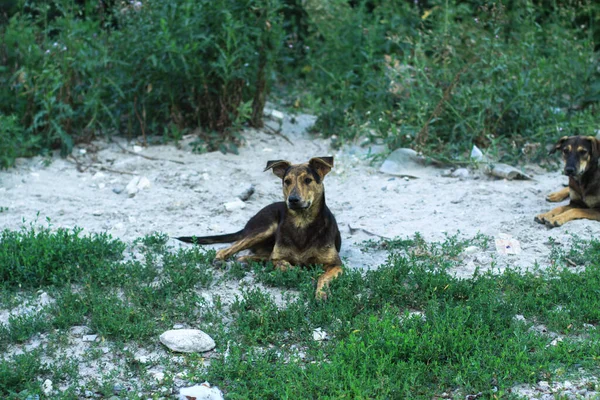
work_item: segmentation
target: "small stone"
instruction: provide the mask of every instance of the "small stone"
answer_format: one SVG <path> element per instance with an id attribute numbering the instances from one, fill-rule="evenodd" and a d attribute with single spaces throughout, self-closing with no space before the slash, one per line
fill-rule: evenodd
<path id="1" fill-rule="evenodd" d="M 180 329 L 178 330 L 169 330 L 160 335 L 160 342 L 173 351 L 186 353 L 203 352 L 209 351 L 215 348 L 216 344 L 212 338 L 201 330 L 193 329 Z"/>
<path id="2" fill-rule="evenodd" d="M 468 169 L 464 168 L 459 168 L 454 171 L 453 171 L 451 175 L 452 177 L 464 179 L 469 177 L 470 173 Z"/>
<path id="3" fill-rule="evenodd" d="M 137 177 L 133 177 L 127 185 L 125 189 L 129 197 L 134 197 L 137 193 L 139 190 L 137 186 L 141 178 Z"/>
<path id="4" fill-rule="evenodd" d="M 101 216 L 103 213 L 103 211 L 101 210 L 94 210 L 92 213 L 93 216 Z"/>
<path id="5" fill-rule="evenodd" d="M 104 183 L 99 183 L 98 186 L 99 189 L 104 189 L 106 186 L 106 184 Z"/>
<path id="6" fill-rule="evenodd" d="M 238 210 L 245 209 L 246 205 L 242 200 L 238 199 L 234 201 L 225 203 L 224 207 L 227 211 L 232 212 Z"/>
<path id="7" fill-rule="evenodd" d="M 208 382 L 204 382 L 204 383 L 190 387 L 180 389 L 178 400 L 188 400 L 192 399 L 201 400 L 220 400 L 224 399 L 222 392 L 216 387 L 211 387 Z"/>
<path id="8" fill-rule="evenodd" d="M 161 382 L 164 380 L 165 376 L 166 375 L 162 372 L 158 372 L 154 374 L 154 376 L 155 380 L 160 383 Z"/>
<path id="9" fill-rule="evenodd" d="M 87 398 L 89 398 L 94 397 L 94 393 L 93 392 L 89 390 L 85 390 L 84 392 L 84 396 Z"/>
<path id="10" fill-rule="evenodd" d="M 328 340 L 328 336 L 326 332 L 321 329 L 320 327 L 313 330 L 313 340 L 318 341 Z"/>
<path id="11" fill-rule="evenodd" d="M 176 329 L 175 330 L 179 329 L 183 329 L 186 327 L 182 324 L 174 324 L 172 329 Z"/>
<path id="12" fill-rule="evenodd" d="M 539 381 L 537 386 L 538 386 L 539 389 L 546 391 L 546 390 L 550 390 L 550 386 L 548 382 L 546 381 Z"/>
<path id="13" fill-rule="evenodd" d="M 112 190 L 114 193 L 119 194 L 123 192 L 124 188 L 125 187 L 119 186 L 118 187 L 114 187 Z"/>
<path id="14" fill-rule="evenodd" d="M 274 120 L 283 121 L 284 117 L 284 114 L 281 112 L 277 110 L 272 110 L 271 112 L 271 116 Z"/>
<path id="15" fill-rule="evenodd" d="M 54 302 L 54 299 L 47 294 L 46 292 L 42 292 L 39 297 L 39 305 L 44 306 L 45 306 Z"/>
<path id="16" fill-rule="evenodd" d="M 144 149 L 141 146 L 135 145 L 133 146 L 133 150 L 135 153 L 139 153 Z"/>
<path id="17" fill-rule="evenodd" d="M 247 201 L 254 193 L 255 192 L 255 188 L 253 184 L 248 184 L 250 185 L 247 185 L 243 188 L 238 196 L 239 199 L 243 201 Z"/>
<path id="18" fill-rule="evenodd" d="M 117 383 L 113 385 L 113 391 L 116 395 L 117 394 L 124 390 L 123 384 Z"/>
<path id="19" fill-rule="evenodd" d="M 515 321 L 525 322 L 526 320 L 526 318 L 522 315 L 515 315 L 514 318 Z"/>
<path id="20" fill-rule="evenodd" d="M 138 190 L 142 190 L 147 189 L 151 187 L 151 183 L 149 179 L 146 177 L 141 177 L 138 182 L 137 185 Z"/>
<path id="21" fill-rule="evenodd" d="M 83 342 L 95 342 L 97 340 L 98 336 L 99 335 L 84 335 L 82 339 Z"/>
<path id="22" fill-rule="evenodd" d="M 479 251 L 480 251 L 479 247 L 475 246 L 467 246 L 463 251 L 463 253 L 469 255 L 469 254 L 473 254 Z"/>
<path id="23" fill-rule="evenodd" d="M 91 329 L 86 326 L 74 326 L 70 328 L 70 334 L 74 336 L 81 336 L 87 334 L 90 330 Z"/>
<path id="24" fill-rule="evenodd" d="M 53 389 L 53 384 L 51 380 L 47 379 L 43 382 L 42 387 L 43 393 L 47 396 L 48 396 L 52 393 Z"/>

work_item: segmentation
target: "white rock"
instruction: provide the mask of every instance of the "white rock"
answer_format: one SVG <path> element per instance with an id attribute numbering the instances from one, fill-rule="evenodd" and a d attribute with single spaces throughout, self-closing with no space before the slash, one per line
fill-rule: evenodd
<path id="1" fill-rule="evenodd" d="M 482 151 L 476 146 L 474 145 L 471 152 L 470 157 L 472 159 L 476 161 L 480 161 L 482 160 L 484 156 Z"/>
<path id="2" fill-rule="evenodd" d="M 475 246 L 467 246 L 463 251 L 463 253 L 468 255 L 469 254 L 473 254 L 479 251 L 480 251 L 479 247 Z"/>
<path id="3" fill-rule="evenodd" d="M 156 381 L 160 383 L 161 382 L 164 380 L 165 376 L 166 375 L 162 372 L 158 372 L 153 375 Z"/>
<path id="4" fill-rule="evenodd" d="M 271 117 L 275 120 L 283 121 L 284 117 L 284 114 L 281 112 L 277 110 L 272 110 L 271 113 Z"/>
<path id="5" fill-rule="evenodd" d="M 94 210 L 92 213 L 93 216 L 101 216 L 103 213 L 103 211 L 101 210 Z"/>
<path id="6" fill-rule="evenodd" d="M 85 335 L 82 337 L 82 341 L 85 342 L 95 342 L 97 340 L 98 336 L 99 335 Z"/>
<path id="7" fill-rule="evenodd" d="M 86 326 L 74 326 L 70 328 L 70 334 L 74 336 L 81 336 L 89 332 L 90 330 L 90 328 Z"/>
<path id="8" fill-rule="evenodd" d="M 43 393 L 47 396 L 48 396 L 52 393 L 53 389 L 53 384 L 51 380 L 47 379 L 43 382 L 42 387 Z"/>
<path id="9" fill-rule="evenodd" d="M 149 179 L 146 177 L 141 177 L 138 182 L 137 185 L 138 190 L 142 190 L 147 189 L 151 187 L 151 183 Z"/>
<path id="10" fill-rule="evenodd" d="M 137 177 L 133 177 L 127 185 L 125 189 L 129 197 L 134 197 L 137 193 L 139 190 L 137 186 L 140 180 L 140 178 L 136 176 Z"/>
<path id="11" fill-rule="evenodd" d="M 328 336 L 326 332 L 321 329 L 320 327 L 313 330 L 313 340 L 318 341 L 328 340 Z"/>
<path id="12" fill-rule="evenodd" d="M 239 199 L 233 200 L 235 201 L 224 203 L 224 207 L 227 211 L 232 212 L 238 210 L 245 209 L 246 205 L 243 201 L 238 198 Z"/>
<path id="13" fill-rule="evenodd" d="M 136 153 L 138 153 L 142 151 L 144 149 L 140 146 L 136 145 L 133 146 L 133 151 Z"/>
<path id="14" fill-rule="evenodd" d="M 42 292 L 39 297 L 39 305 L 41 306 L 45 306 L 54 302 L 54 299 L 47 294 L 46 292 Z"/>
<path id="15" fill-rule="evenodd" d="M 240 193 L 238 196 L 239 199 L 243 201 L 247 201 L 254 193 L 255 192 L 255 188 L 253 184 L 249 184 L 242 186 L 240 189 Z"/>
<path id="16" fill-rule="evenodd" d="M 173 351 L 186 353 L 203 352 L 209 351 L 215 348 L 216 344 L 212 338 L 201 330 L 193 329 L 181 329 L 177 330 L 169 330 L 160 335 L 160 342 Z"/>
<path id="17" fill-rule="evenodd" d="M 452 177 L 461 178 L 461 179 L 468 178 L 470 174 L 469 170 L 465 168 L 459 168 L 454 171 L 451 174 Z"/>
<path id="18" fill-rule="evenodd" d="M 209 383 L 205 382 L 200 385 L 197 385 L 190 387 L 180 389 L 179 400 L 188 400 L 192 399 L 201 400 L 220 400 L 224 399 L 222 392 L 216 387 L 211 387 Z"/>

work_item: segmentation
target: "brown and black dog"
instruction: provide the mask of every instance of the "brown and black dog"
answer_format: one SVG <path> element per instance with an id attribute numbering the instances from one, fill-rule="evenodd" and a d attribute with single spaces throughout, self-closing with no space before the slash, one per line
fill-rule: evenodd
<path id="1" fill-rule="evenodd" d="M 316 157 L 303 164 L 293 165 L 289 162 L 282 160 L 268 161 L 265 171 L 271 169 L 275 175 L 282 179 L 284 197 L 285 201 L 274 203 L 265 207 L 249 220 L 243 229 L 235 233 L 214 236 L 196 237 L 191 236 L 175 238 L 181 241 L 195 244 L 234 243 L 229 247 L 218 251 L 215 258 L 216 263 L 224 261 L 240 251 L 250 249 L 252 254 L 238 258 L 238 262 L 259 261 L 271 261 L 277 269 L 285 270 L 293 266 L 322 265 L 325 272 L 318 279 L 316 293 L 318 299 L 326 298 L 325 287 L 342 272 L 339 252 L 341 245 L 341 236 L 334 216 L 327 206 L 325 200 L 323 180 L 333 166 L 333 157 Z"/>
<path id="2" fill-rule="evenodd" d="M 557 207 L 550 211 L 536 216 L 535 221 L 551 227 L 557 227 L 576 219 L 583 219 L 600 220 L 600 169 L 597 164 L 600 157 L 600 143 L 594 136 L 565 136 L 559 140 L 549 154 L 552 154 L 559 150 L 562 152 L 565 165 L 564 172 L 569 178 L 569 187 L 547 195 L 547 201 L 558 202 L 570 198 L 569 205 Z"/>

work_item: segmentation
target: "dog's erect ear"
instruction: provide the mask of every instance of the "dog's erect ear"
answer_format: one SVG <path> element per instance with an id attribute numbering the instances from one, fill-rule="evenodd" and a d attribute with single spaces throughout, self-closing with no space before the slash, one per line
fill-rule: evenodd
<path id="1" fill-rule="evenodd" d="M 600 158 L 600 143 L 598 139 L 593 136 L 589 136 L 585 138 L 590 142 L 592 151 L 592 157 L 595 158 Z"/>
<path id="2" fill-rule="evenodd" d="M 563 136 L 563 137 L 559 139 L 559 140 L 551 150 L 550 150 L 548 154 L 553 154 L 561 148 L 566 140 L 568 140 L 568 136 Z"/>
<path id="3" fill-rule="evenodd" d="M 287 161 L 283 160 L 270 160 L 272 161 L 267 161 L 267 164 L 265 169 L 263 170 L 266 171 L 272 169 L 274 174 L 280 178 L 283 179 L 284 176 L 286 171 L 291 165 L 291 163 Z"/>
<path id="4" fill-rule="evenodd" d="M 334 161 L 333 157 L 315 157 L 310 159 L 308 163 L 311 168 L 317 172 L 322 180 L 326 174 L 330 172 L 333 167 Z"/>

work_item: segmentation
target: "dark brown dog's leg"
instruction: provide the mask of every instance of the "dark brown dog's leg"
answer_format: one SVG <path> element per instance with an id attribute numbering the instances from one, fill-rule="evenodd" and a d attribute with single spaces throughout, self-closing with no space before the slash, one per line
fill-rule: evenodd
<path id="1" fill-rule="evenodd" d="M 565 205 L 567 206 L 562 206 L 555 208 L 548 212 L 537 215 L 534 219 L 537 223 L 545 224 L 547 220 L 565 212 L 573 208 L 573 206 L 569 205 Z"/>
<path id="2" fill-rule="evenodd" d="M 549 202 L 560 202 L 565 200 L 569 198 L 570 190 L 568 187 L 566 187 L 558 191 L 554 192 L 553 192 L 547 195 L 546 200 Z"/>
<path id="3" fill-rule="evenodd" d="M 567 222 L 578 219 L 588 219 L 593 220 L 600 221 L 600 211 L 595 209 L 573 208 L 551 218 L 546 218 L 546 224 L 551 227 L 557 227 L 562 225 Z"/>
<path id="4" fill-rule="evenodd" d="M 230 257 L 234 254 L 239 252 L 256 246 L 267 239 L 275 234 L 278 225 L 274 223 L 266 228 L 264 231 L 260 231 L 249 235 L 233 243 L 230 247 L 217 251 L 215 259 L 216 262 L 220 262 L 225 260 Z"/>
<path id="5" fill-rule="evenodd" d="M 341 266 L 330 266 L 328 267 L 324 267 L 325 271 L 322 275 L 318 278 L 316 291 L 315 296 L 317 300 L 327 300 L 327 294 L 324 289 L 328 286 L 331 281 L 339 276 L 343 272 Z"/>

